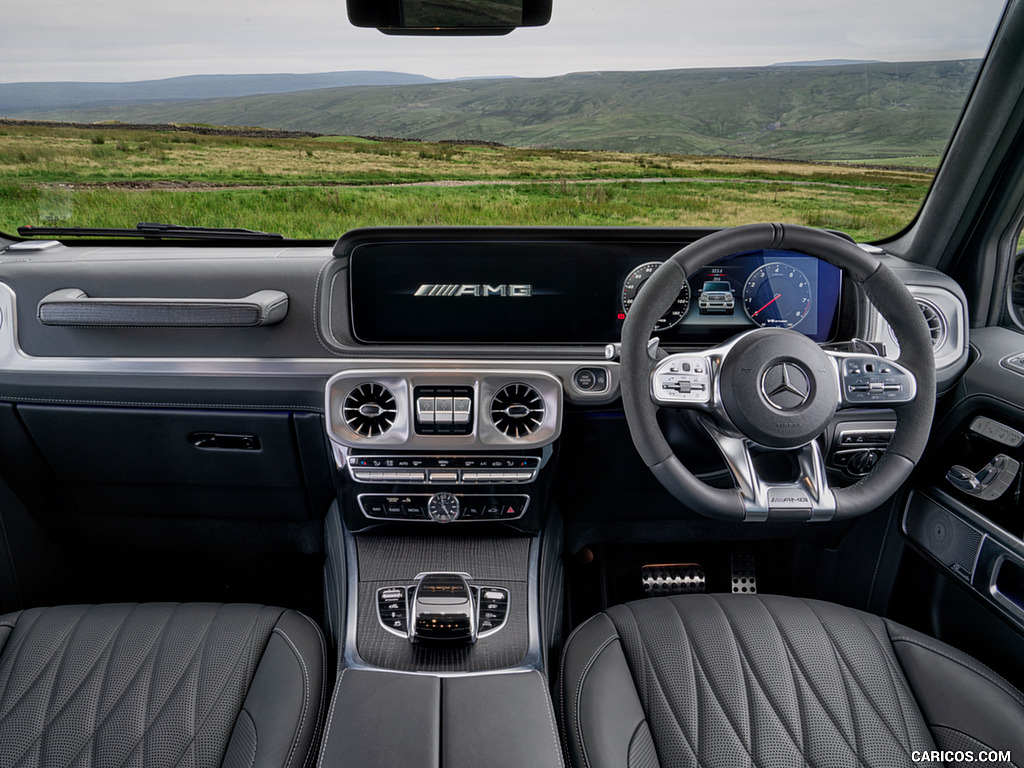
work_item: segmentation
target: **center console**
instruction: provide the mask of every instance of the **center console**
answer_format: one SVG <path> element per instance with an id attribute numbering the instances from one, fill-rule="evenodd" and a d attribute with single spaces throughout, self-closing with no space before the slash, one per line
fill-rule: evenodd
<path id="1" fill-rule="evenodd" d="M 545 669 L 547 648 L 557 641 L 558 626 L 550 617 L 561 616 L 561 528 L 555 511 L 549 510 L 548 485 L 561 426 L 562 380 L 545 372 L 496 368 L 420 367 L 413 364 L 406 368 L 360 368 L 339 373 L 328 381 L 326 399 L 328 435 L 338 475 L 338 500 L 327 519 L 327 617 L 338 652 L 338 674 L 319 764 L 326 767 L 347 765 L 358 754 L 360 766 L 422 765 L 449 768 L 493 763 L 499 755 L 503 764 L 561 767 L 562 760 Z"/>

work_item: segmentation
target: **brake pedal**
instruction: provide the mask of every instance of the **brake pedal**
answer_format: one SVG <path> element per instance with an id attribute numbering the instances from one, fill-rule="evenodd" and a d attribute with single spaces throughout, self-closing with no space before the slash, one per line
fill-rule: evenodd
<path id="1" fill-rule="evenodd" d="M 646 596 L 658 596 L 695 593 L 701 593 L 706 591 L 706 583 L 705 572 L 699 564 L 691 563 L 661 564 L 644 565 L 641 570 L 643 588 Z"/>
<path id="2" fill-rule="evenodd" d="M 757 592 L 756 583 L 756 571 L 754 555 L 747 553 L 735 553 L 730 556 L 731 578 L 731 591 L 735 594 L 753 594 Z"/>

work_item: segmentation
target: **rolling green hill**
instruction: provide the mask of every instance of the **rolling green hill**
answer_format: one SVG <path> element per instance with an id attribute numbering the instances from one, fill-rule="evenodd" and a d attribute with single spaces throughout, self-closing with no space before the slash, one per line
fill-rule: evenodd
<path id="1" fill-rule="evenodd" d="M 480 80 L 373 87 L 353 86 L 290 93 L 186 102 L 23 113 L 9 116 L 78 121 L 173 122 L 243 125 L 350 135 L 380 135 L 431 140 L 466 139 L 497 141 L 508 145 L 700 154 L 720 154 L 820 160 L 879 159 L 941 154 L 980 64 L 974 60 L 907 63 L 862 63 L 849 65 L 578 73 L 552 78 Z"/>

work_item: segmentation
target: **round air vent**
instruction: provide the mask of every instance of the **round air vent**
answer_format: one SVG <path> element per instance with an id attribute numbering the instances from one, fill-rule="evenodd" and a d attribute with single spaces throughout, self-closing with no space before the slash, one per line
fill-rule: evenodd
<path id="1" fill-rule="evenodd" d="M 947 328 L 945 318 L 935 305 L 928 301 L 921 299 L 916 299 L 917 303 L 922 312 L 926 321 L 932 342 L 933 350 L 937 350 L 942 345 L 946 338 Z"/>
<path id="2" fill-rule="evenodd" d="M 375 382 L 364 382 L 350 391 L 343 404 L 343 416 L 349 428 L 359 436 L 369 438 L 379 436 L 388 430 L 394 422 L 397 414 L 396 400 L 388 389 Z"/>
<path id="3" fill-rule="evenodd" d="M 933 351 L 937 351 L 945 342 L 947 333 L 947 325 L 945 317 L 935 304 L 925 299 L 917 298 L 915 300 L 925 319 L 932 342 Z M 890 326 L 889 335 L 892 340 L 897 341 Z"/>
<path id="4" fill-rule="evenodd" d="M 491 419 L 497 429 L 506 436 L 517 438 L 527 437 L 536 431 L 543 421 L 545 413 L 545 402 L 536 389 L 523 383 L 514 383 L 505 386 L 494 395 L 490 406 Z"/>

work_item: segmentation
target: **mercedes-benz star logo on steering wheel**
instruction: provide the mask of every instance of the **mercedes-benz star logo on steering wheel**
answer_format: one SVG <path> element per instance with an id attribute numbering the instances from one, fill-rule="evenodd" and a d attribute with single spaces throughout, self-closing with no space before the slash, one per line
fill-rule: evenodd
<path id="1" fill-rule="evenodd" d="M 808 376 L 802 368 L 794 363 L 784 362 L 770 366 L 765 372 L 761 382 L 761 390 L 768 403 L 778 410 L 783 411 L 795 410 L 806 403 L 810 396 L 810 381 Z"/>

